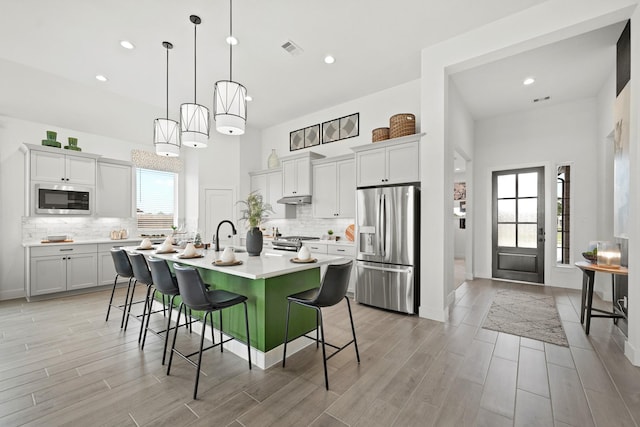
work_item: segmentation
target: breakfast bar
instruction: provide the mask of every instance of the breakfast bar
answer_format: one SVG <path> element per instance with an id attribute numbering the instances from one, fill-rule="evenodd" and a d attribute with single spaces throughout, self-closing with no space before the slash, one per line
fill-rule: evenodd
<path id="1" fill-rule="evenodd" d="M 314 262 L 300 263 L 292 262 L 296 252 L 274 251 L 263 251 L 260 256 L 250 256 L 246 253 L 235 253 L 237 263 L 233 265 L 216 265 L 215 261 L 220 259 L 221 253 L 210 250 L 202 251 L 201 257 L 184 259 L 178 253 L 158 254 L 153 250 L 141 250 L 131 246 L 123 249 L 165 259 L 172 269 L 174 263 L 196 267 L 199 271 L 204 282 L 216 289 L 223 289 L 243 295 L 247 297 L 252 353 L 252 358 L 257 366 L 266 368 L 282 359 L 280 347 L 284 339 L 287 302 L 286 297 L 291 294 L 318 287 L 321 279 L 320 266 L 344 261 L 342 257 L 329 255 L 313 254 Z M 315 312 L 301 307 L 292 307 L 292 320 L 289 333 L 291 337 L 300 336 L 317 328 Z M 224 332 L 241 340 L 246 342 L 243 307 L 233 307 L 223 311 Z M 234 340 L 229 349 L 243 358 L 246 354 L 246 347 Z M 302 338 L 287 347 L 295 351 L 309 344 L 308 339 Z M 237 345 L 237 351 L 233 348 Z"/>

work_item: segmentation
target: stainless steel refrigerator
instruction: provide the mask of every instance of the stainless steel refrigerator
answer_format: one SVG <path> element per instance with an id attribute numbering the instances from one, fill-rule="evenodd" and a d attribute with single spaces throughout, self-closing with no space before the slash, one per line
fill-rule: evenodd
<path id="1" fill-rule="evenodd" d="M 419 301 L 419 226 L 420 220 L 419 205 L 420 188 L 412 185 L 357 189 L 356 223 L 357 227 L 357 276 L 355 297 L 358 302 L 391 310 L 413 314 L 417 313 Z"/>

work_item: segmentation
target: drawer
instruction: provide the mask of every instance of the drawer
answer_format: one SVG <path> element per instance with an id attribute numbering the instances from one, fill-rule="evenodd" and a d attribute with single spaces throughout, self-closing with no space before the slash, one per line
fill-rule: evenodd
<path id="1" fill-rule="evenodd" d="M 32 247 L 30 250 L 30 254 L 32 257 L 49 256 L 61 255 L 78 254 L 97 253 L 97 244 L 84 244 L 80 245 L 76 244 L 77 245 L 64 245 L 46 246 L 42 246 Z"/>
<path id="2" fill-rule="evenodd" d="M 329 245 L 328 248 L 328 254 L 332 255 L 347 256 L 355 257 L 355 246 L 347 245 Z"/>
<path id="3" fill-rule="evenodd" d="M 307 243 L 302 244 L 307 247 L 312 253 L 327 254 L 327 244 Z"/>

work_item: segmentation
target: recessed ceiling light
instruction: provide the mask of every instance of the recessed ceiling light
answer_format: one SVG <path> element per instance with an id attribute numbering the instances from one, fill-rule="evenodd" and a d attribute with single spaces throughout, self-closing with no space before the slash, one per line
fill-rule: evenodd
<path id="1" fill-rule="evenodd" d="M 106 76 L 102 75 L 96 75 L 95 78 L 99 81 L 104 82 L 108 81 L 108 78 Z"/>
<path id="2" fill-rule="evenodd" d="M 123 48 L 128 49 L 130 50 L 135 48 L 134 44 L 127 40 L 123 40 L 119 42 L 121 43 L 120 44 Z"/>
<path id="3" fill-rule="evenodd" d="M 226 38 L 226 42 L 230 45 L 232 45 L 234 46 L 238 44 L 238 40 L 237 38 L 233 36 L 230 36 Z"/>
<path id="4" fill-rule="evenodd" d="M 254 99 L 249 95 L 248 94 L 245 98 L 246 101 L 251 101 Z"/>
<path id="5" fill-rule="evenodd" d="M 333 56 L 329 55 L 328 55 L 324 58 L 324 62 L 328 64 L 333 64 L 335 62 L 335 58 Z"/>
<path id="6" fill-rule="evenodd" d="M 523 82 L 523 85 L 530 85 L 534 83 L 535 82 L 535 78 L 531 77 L 527 77 Z"/>

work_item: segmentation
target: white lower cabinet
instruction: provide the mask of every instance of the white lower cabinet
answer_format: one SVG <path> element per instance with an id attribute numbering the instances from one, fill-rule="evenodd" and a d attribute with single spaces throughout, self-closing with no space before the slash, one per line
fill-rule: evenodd
<path id="1" fill-rule="evenodd" d="M 27 296 L 45 294 L 93 287 L 97 285 L 97 266 L 98 262 L 97 245 L 93 244 L 85 245 L 61 245 L 46 247 L 37 247 L 31 248 L 29 261 L 30 275 Z"/>
<path id="2" fill-rule="evenodd" d="M 110 252 L 112 248 L 117 248 L 128 245 L 132 243 L 120 244 L 106 243 L 98 244 L 98 285 L 113 285 L 116 274 L 115 266 Z M 119 278 L 118 283 L 127 282 L 128 278 Z"/>
<path id="3" fill-rule="evenodd" d="M 348 290 L 349 293 L 354 294 L 355 290 L 356 277 L 355 258 L 355 246 L 339 245 L 328 245 L 328 254 L 330 255 L 343 256 L 347 260 L 353 261 L 349 283 Z"/>

